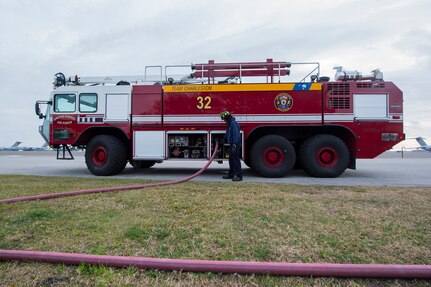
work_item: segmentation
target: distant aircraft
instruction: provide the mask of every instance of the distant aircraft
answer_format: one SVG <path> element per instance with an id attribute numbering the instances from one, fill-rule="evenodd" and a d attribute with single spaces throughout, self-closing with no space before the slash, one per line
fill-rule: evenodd
<path id="1" fill-rule="evenodd" d="M 429 145 L 425 142 L 424 138 L 420 137 L 417 137 L 415 138 L 416 140 L 420 145 L 418 148 L 418 149 L 422 149 L 427 151 L 430 152 L 431 152 L 431 145 Z"/>
<path id="2" fill-rule="evenodd" d="M 0 150 L 11 151 L 18 151 L 23 149 L 18 146 L 23 142 L 18 141 L 17 140 L 14 144 L 9 147 L 1 147 Z"/>
<path id="3" fill-rule="evenodd" d="M 40 147 L 29 147 L 21 146 L 19 145 L 23 142 L 17 141 L 14 144 L 9 147 L 0 147 L 0 151 L 42 151 L 49 150 L 48 144 L 46 143 Z"/>

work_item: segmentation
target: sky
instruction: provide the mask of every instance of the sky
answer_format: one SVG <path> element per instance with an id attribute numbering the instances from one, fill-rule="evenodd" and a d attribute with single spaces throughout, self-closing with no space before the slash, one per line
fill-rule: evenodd
<path id="1" fill-rule="evenodd" d="M 215 1 L 197 0 L 170 1 L 164 0 L 151 1 L 79 0 L 61 1 L 0 0 L 0 146 L 10 146 L 16 141 L 22 141 L 24 146 L 40 146 L 44 141 L 38 133 L 38 126 L 42 123 L 34 113 L 35 100 L 47 100 L 52 89 L 53 75 L 59 71 L 69 75 L 94 76 L 143 74 L 146 65 L 174 65 L 206 62 L 210 59 L 221 62 L 265 61 L 268 57 L 278 61 L 301 62 L 320 62 L 322 75 L 334 77 L 333 67 L 341 66 L 367 74 L 372 70 L 380 68 L 386 81 L 393 81 L 404 93 L 404 127 L 407 138 L 419 136 L 428 137 L 431 143 L 431 96 L 428 89 L 431 78 L 431 0 L 344 0 L 237 0 L 219 0 Z M 397 146 L 416 146 L 415 141 L 409 140 Z"/>

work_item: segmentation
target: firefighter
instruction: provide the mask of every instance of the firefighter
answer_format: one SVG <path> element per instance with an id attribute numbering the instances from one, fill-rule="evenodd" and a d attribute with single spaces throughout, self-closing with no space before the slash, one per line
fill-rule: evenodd
<path id="1" fill-rule="evenodd" d="M 230 146 L 229 163 L 229 171 L 227 175 L 223 176 L 223 179 L 232 179 L 232 181 L 242 181 L 242 175 L 240 158 L 241 150 L 241 144 L 240 129 L 239 125 L 236 121 L 235 117 L 233 117 L 231 113 L 227 111 L 220 112 L 220 118 L 227 123 L 226 133 L 224 139 Z"/>

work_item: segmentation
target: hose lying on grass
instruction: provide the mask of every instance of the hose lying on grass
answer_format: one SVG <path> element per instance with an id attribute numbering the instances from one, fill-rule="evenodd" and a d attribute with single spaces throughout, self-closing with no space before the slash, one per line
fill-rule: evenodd
<path id="1" fill-rule="evenodd" d="M 177 270 L 192 272 L 230 273 L 245 274 L 255 274 L 315 277 L 346 277 L 369 278 L 406 279 L 431 279 L 431 265 L 401 265 L 379 264 L 338 264 L 316 263 L 287 263 L 265 262 L 223 261 L 197 260 L 167 259 L 134 257 L 94 255 L 52 252 L 13 250 L 0 250 L 0 260 L 32 261 L 72 265 L 87 264 L 120 268 L 133 267 L 141 269 L 154 269 L 170 271 Z M 128 190 L 159 186 L 176 184 L 187 181 L 197 176 L 207 169 L 213 160 L 219 145 L 216 143 L 215 150 L 208 163 L 196 173 L 183 179 L 167 182 L 105 188 L 29 196 L 0 200 L 0 203 L 10 203 L 24 201 L 47 199 L 84 194 Z"/>
<path id="2" fill-rule="evenodd" d="M 190 176 L 178 180 L 163 182 L 143 184 L 141 185 L 124 186 L 120 186 L 108 188 L 103 188 L 84 190 L 80 190 L 67 192 L 63 192 L 47 194 L 43 194 L 27 196 L 12 198 L 4 199 L 0 200 L 0 204 L 5 203 L 10 203 L 26 201 L 38 200 L 42 200 L 63 197 L 68 196 L 72 196 L 85 194 L 98 193 L 110 192 L 130 190 L 141 189 L 151 187 L 170 185 L 178 184 L 192 179 L 204 172 L 212 162 L 214 159 L 219 145 L 217 141 L 212 156 L 204 167 L 194 174 Z"/>
<path id="3" fill-rule="evenodd" d="M 34 261 L 41 262 L 73 265 L 86 264 L 111 267 L 122 268 L 132 267 L 140 269 L 153 269 L 169 271 L 178 270 L 189 272 L 200 272 L 223 273 L 278 275 L 290 276 L 321 277 L 345 277 L 368 278 L 411 279 L 431 279 L 431 265 L 400 265 L 378 264 L 338 264 L 316 263 L 286 263 L 264 262 L 224 261 L 196 260 L 168 259 L 133 257 L 78 254 L 53 252 L 28 251 L 14 250 L 0 250 L 0 260 Z"/>

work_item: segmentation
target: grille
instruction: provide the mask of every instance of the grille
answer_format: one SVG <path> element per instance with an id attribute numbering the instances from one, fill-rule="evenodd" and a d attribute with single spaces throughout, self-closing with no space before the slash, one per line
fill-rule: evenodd
<path id="1" fill-rule="evenodd" d="M 351 104 L 349 103 L 351 102 L 349 97 L 329 97 L 328 100 L 328 108 L 333 109 L 350 109 Z"/>
<path id="2" fill-rule="evenodd" d="M 385 83 L 373 83 L 367 82 L 369 83 L 357 83 L 357 88 L 385 88 Z"/>
<path id="3" fill-rule="evenodd" d="M 337 96 L 344 95 L 350 95 L 350 84 L 348 83 L 331 83 L 329 84 L 328 85 L 328 89 L 329 95 Z"/>

